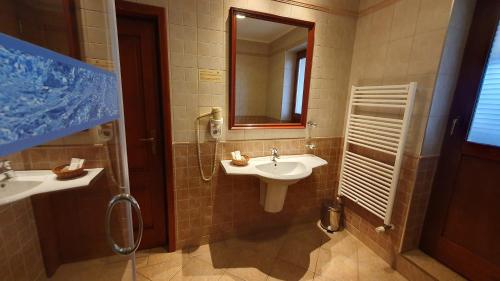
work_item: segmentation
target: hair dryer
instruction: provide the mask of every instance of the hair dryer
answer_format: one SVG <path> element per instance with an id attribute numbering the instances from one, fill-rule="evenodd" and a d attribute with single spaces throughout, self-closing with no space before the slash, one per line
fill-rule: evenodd
<path id="1" fill-rule="evenodd" d="M 205 117 L 210 116 L 210 122 L 209 120 L 210 126 L 210 133 L 213 138 L 216 139 L 220 138 L 222 133 L 223 118 L 222 117 L 222 108 L 218 107 L 213 107 L 211 111 L 211 112 L 203 114 L 197 117 L 198 120 Z"/>
<path id="2" fill-rule="evenodd" d="M 200 171 L 201 176 L 204 181 L 209 181 L 211 180 L 216 168 L 216 160 L 218 139 L 221 137 L 222 131 L 223 120 L 222 115 L 222 108 L 218 107 L 213 107 L 210 113 L 203 114 L 197 117 L 197 139 L 198 159 Z M 205 177 L 202 166 L 201 159 L 200 150 L 199 123 L 199 119 L 210 116 L 210 133 L 212 137 L 216 140 L 215 144 L 214 153 L 214 157 L 212 163 L 211 176 Z"/>

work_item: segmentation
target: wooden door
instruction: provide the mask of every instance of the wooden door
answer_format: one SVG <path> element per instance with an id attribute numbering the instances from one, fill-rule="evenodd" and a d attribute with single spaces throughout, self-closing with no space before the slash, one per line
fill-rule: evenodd
<path id="1" fill-rule="evenodd" d="M 494 72 L 498 72 L 500 65 L 496 58 L 500 56 L 500 31 L 498 31 L 500 11 L 500 1 L 489 1 L 479 0 L 477 4 L 465 51 L 454 101 L 451 110 L 447 136 L 445 138 L 422 235 L 421 248 L 425 251 L 467 278 L 473 280 L 500 280 L 500 83 L 496 86 L 498 81 Z M 475 136 L 477 130 L 489 136 L 489 140 L 478 140 Z"/>
<path id="2" fill-rule="evenodd" d="M 121 71 L 124 101 L 127 149 L 131 194 L 137 199 L 140 205 L 144 222 L 144 233 L 141 248 L 148 248 L 165 245 L 167 236 L 166 231 L 165 184 L 163 140 L 161 102 L 160 70 L 158 61 L 159 55 L 159 46 L 156 22 L 145 18 L 126 16 L 117 14 L 117 18 Z"/>

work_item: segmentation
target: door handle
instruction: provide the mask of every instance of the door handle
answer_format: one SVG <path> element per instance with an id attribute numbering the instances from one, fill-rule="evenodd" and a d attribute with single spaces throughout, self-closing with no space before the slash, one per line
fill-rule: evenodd
<path id="1" fill-rule="evenodd" d="M 152 153 L 155 154 L 156 154 L 156 145 L 155 138 L 153 137 L 149 137 L 151 138 L 140 138 L 139 140 L 142 142 L 150 142 L 152 145 Z"/>
<path id="2" fill-rule="evenodd" d="M 138 248 L 142 239 L 143 229 L 143 221 L 141 213 L 140 207 L 136 199 L 131 195 L 126 193 L 122 193 L 117 195 L 112 198 L 108 204 L 106 215 L 106 222 L 105 229 L 108 242 L 111 246 L 113 252 L 120 255 L 130 255 L 134 253 Z M 134 242 L 134 245 L 129 247 L 121 247 L 116 243 L 112 237 L 111 232 L 111 214 L 113 209 L 116 205 L 123 201 L 130 203 L 133 208 L 137 214 L 139 225 L 138 234 Z"/>
<path id="3" fill-rule="evenodd" d="M 453 136 L 455 131 L 455 128 L 460 118 L 461 117 L 457 117 L 453 119 L 452 122 L 452 123 L 449 133 L 450 136 Z"/>

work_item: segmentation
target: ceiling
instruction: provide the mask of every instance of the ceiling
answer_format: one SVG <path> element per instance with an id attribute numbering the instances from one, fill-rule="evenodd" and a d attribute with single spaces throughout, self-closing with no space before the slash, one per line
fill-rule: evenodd
<path id="1" fill-rule="evenodd" d="M 239 39 L 258 42 L 264 43 L 268 43 L 272 42 L 295 28 L 296 26 L 261 20 L 247 17 L 243 19 L 237 19 L 237 38 Z"/>

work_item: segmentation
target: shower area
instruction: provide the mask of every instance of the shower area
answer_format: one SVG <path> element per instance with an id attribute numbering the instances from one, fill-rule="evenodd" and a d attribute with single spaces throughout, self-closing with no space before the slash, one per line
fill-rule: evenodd
<path id="1" fill-rule="evenodd" d="M 110 0 L 82 1 L 60 0 L 0 0 L 0 7 L 0 169 L 12 181 L 2 181 L 0 191 L 0 280 L 134 280 L 135 252 L 142 233 L 142 222 L 137 203 L 130 193 L 122 107 L 116 27 L 115 2 Z M 76 159 L 84 159 L 82 175 L 68 165 Z M 69 179 L 56 179 L 53 168 L 61 168 L 64 173 L 69 172 Z"/>

